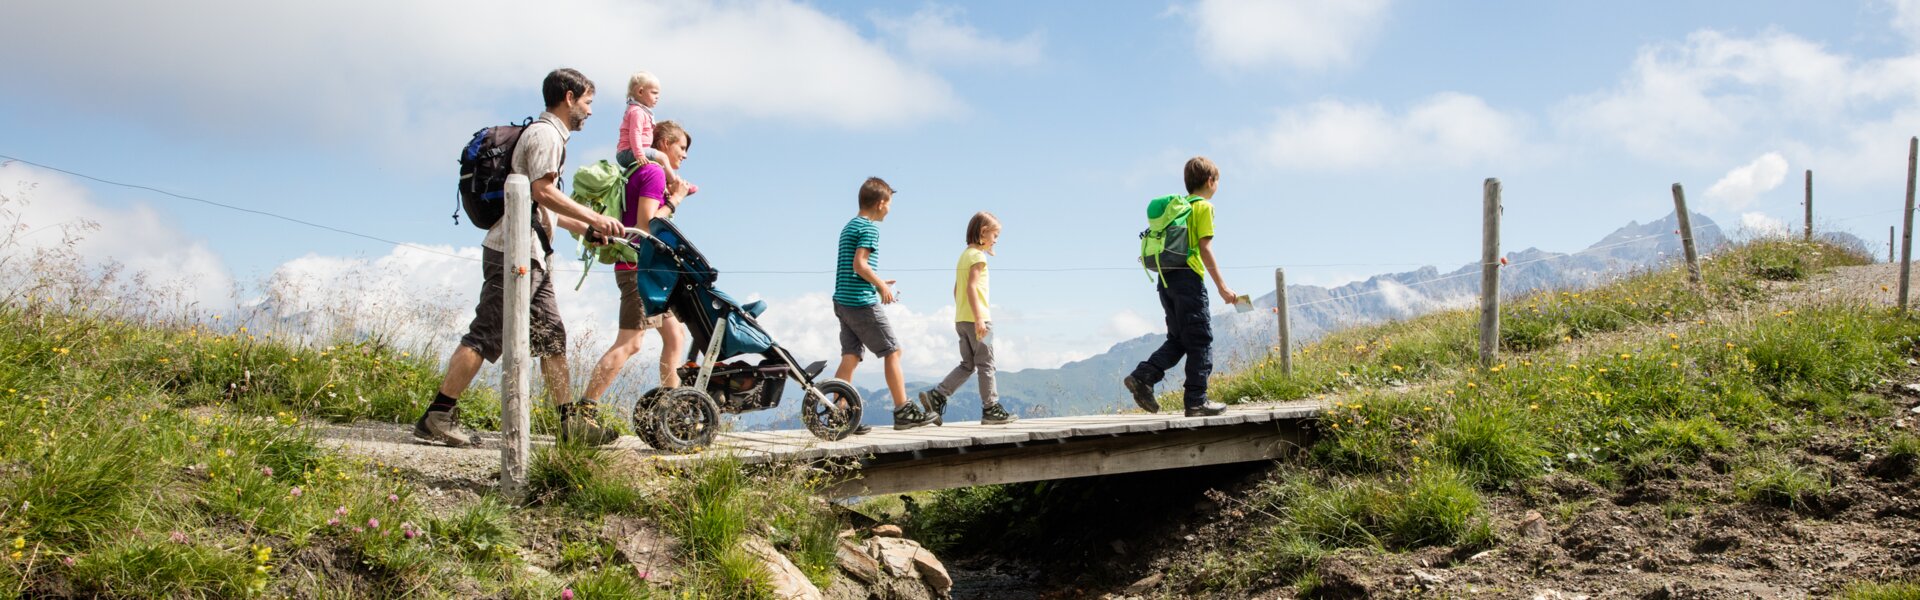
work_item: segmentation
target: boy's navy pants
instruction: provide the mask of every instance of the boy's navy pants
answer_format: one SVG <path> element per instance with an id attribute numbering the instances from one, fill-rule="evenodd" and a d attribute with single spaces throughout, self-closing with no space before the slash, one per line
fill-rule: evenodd
<path id="1" fill-rule="evenodd" d="M 1201 276 L 1190 269 L 1166 270 L 1160 283 L 1156 286 L 1165 317 L 1168 338 L 1149 358 L 1134 369 L 1131 377 L 1148 386 L 1156 384 L 1181 360 L 1185 359 L 1184 405 L 1189 409 L 1207 403 L 1207 387 L 1212 368 L 1210 353 L 1212 338 L 1208 308 L 1208 294 Z"/>

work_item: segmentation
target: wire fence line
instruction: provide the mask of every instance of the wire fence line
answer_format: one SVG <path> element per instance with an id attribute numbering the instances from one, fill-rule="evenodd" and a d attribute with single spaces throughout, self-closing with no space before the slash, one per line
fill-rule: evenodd
<path id="1" fill-rule="evenodd" d="M 177 199 L 268 218 L 429 254 L 478 263 L 483 261 L 479 258 L 413 243 L 400 241 L 268 211 L 240 206 L 142 184 L 123 182 L 0 153 L 0 161 L 19 163 L 106 185 L 149 192 Z M 1302 263 L 1223 266 L 1222 270 L 1242 270 L 1288 268 L 1421 267 L 1434 266 L 1432 262 L 1406 263 L 1357 263 Z M 1139 264 L 1065 267 L 995 267 L 993 271 L 1004 273 L 1053 273 L 1131 271 L 1141 269 Z M 1563 259 L 1660 239 L 1660 235 L 1644 235 L 1622 242 L 1507 264 L 1511 267 Z M 746 275 L 830 275 L 836 272 L 830 269 L 728 269 L 724 273 Z M 1377 286 L 1371 290 L 1344 294 L 1289 306 L 1299 308 L 1384 293 L 1385 289 Z M 1403 284 L 1408 287 L 1429 285 L 1458 278 L 1480 276 L 1479 272 L 1469 271 Z M 1892 209 L 1829 219 L 1825 222 L 1833 223 L 1902 212 L 1903 209 Z M 951 272 L 951 267 L 888 268 L 888 272 Z M 550 273 L 585 275 L 593 269 L 548 268 Z M 1487 265 L 1478 261 L 1461 261 L 1470 267 Z M 1696 229 L 1722 229 L 1717 222 Z M 612 273 L 611 268 L 601 272 Z"/>

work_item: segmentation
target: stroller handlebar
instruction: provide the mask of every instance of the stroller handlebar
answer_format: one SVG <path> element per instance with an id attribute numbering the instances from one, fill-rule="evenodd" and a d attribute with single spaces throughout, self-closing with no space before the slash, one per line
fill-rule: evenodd
<path id="1" fill-rule="evenodd" d="M 653 245 L 656 250 L 665 253 L 669 256 L 675 256 L 672 247 L 666 243 L 642 228 L 627 228 L 622 236 L 609 239 L 616 239 L 638 250 L 641 240 Z"/>

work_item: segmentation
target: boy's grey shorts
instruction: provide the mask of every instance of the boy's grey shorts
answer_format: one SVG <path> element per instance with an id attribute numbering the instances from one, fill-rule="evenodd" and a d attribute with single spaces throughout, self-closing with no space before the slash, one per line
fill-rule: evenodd
<path id="1" fill-rule="evenodd" d="M 885 357 L 898 350 L 898 345 L 880 304 L 858 307 L 852 307 L 834 304 L 835 314 L 840 326 L 839 337 L 842 355 L 861 356 L 863 346 L 877 357 Z"/>

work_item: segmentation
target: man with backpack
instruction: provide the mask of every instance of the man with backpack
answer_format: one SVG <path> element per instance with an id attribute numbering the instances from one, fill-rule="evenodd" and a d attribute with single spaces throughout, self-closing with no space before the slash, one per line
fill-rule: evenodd
<path id="1" fill-rule="evenodd" d="M 1218 187 L 1219 171 L 1212 161 L 1202 156 L 1188 160 L 1183 171 L 1187 195 L 1156 198 L 1148 205 L 1149 229 L 1142 234 L 1142 263 L 1153 273 L 1167 328 L 1167 340 L 1122 382 L 1139 407 L 1152 414 L 1160 410 L 1152 389 L 1181 358 L 1186 359 L 1184 391 L 1185 417 L 1221 415 L 1227 406 L 1207 399 L 1208 379 L 1212 369 L 1210 350 L 1212 339 L 1206 287 L 1203 280 L 1209 272 L 1223 300 L 1232 305 L 1238 297 L 1226 284 L 1211 249 L 1215 219 L 1212 199 Z"/>
<path id="2" fill-rule="evenodd" d="M 565 350 L 566 333 L 559 314 L 550 278 L 552 226 L 556 224 L 575 233 L 613 236 L 625 233 L 619 220 L 598 214 L 568 199 L 558 188 L 569 132 L 578 131 L 590 115 L 595 85 L 577 70 L 562 68 L 546 74 L 541 91 L 547 108 L 540 117 L 514 132 L 511 127 L 492 128 L 476 135 L 463 156 L 463 192 L 477 192 L 465 198 L 471 219 L 489 229 L 482 246 L 484 282 L 474 320 L 451 357 L 438 393 L 414 427 L 414 438 L 459 447 L 473 445 L 473 440 L 460 430 L 458 400 L 485 361 L 497 361 L 502 351 L 505 252 L 511 239 L 500 203 L 505 195 L 491 187 L 506 177 L 484 158 L 510 156 L 510 174 L 525 175 L 531 181 L 534 235 L 525 236 L 531 249 L 529 323 L 531 355 L 539 358 L 547 389 L 561 416 L 560 438 L 597 445 L 612 441 L 618 434 L 597 424 L 597 409 L 590 403 L 562 403 L 571 393 Z M 488 189 L 466 190 L 469 185 Z"/>

